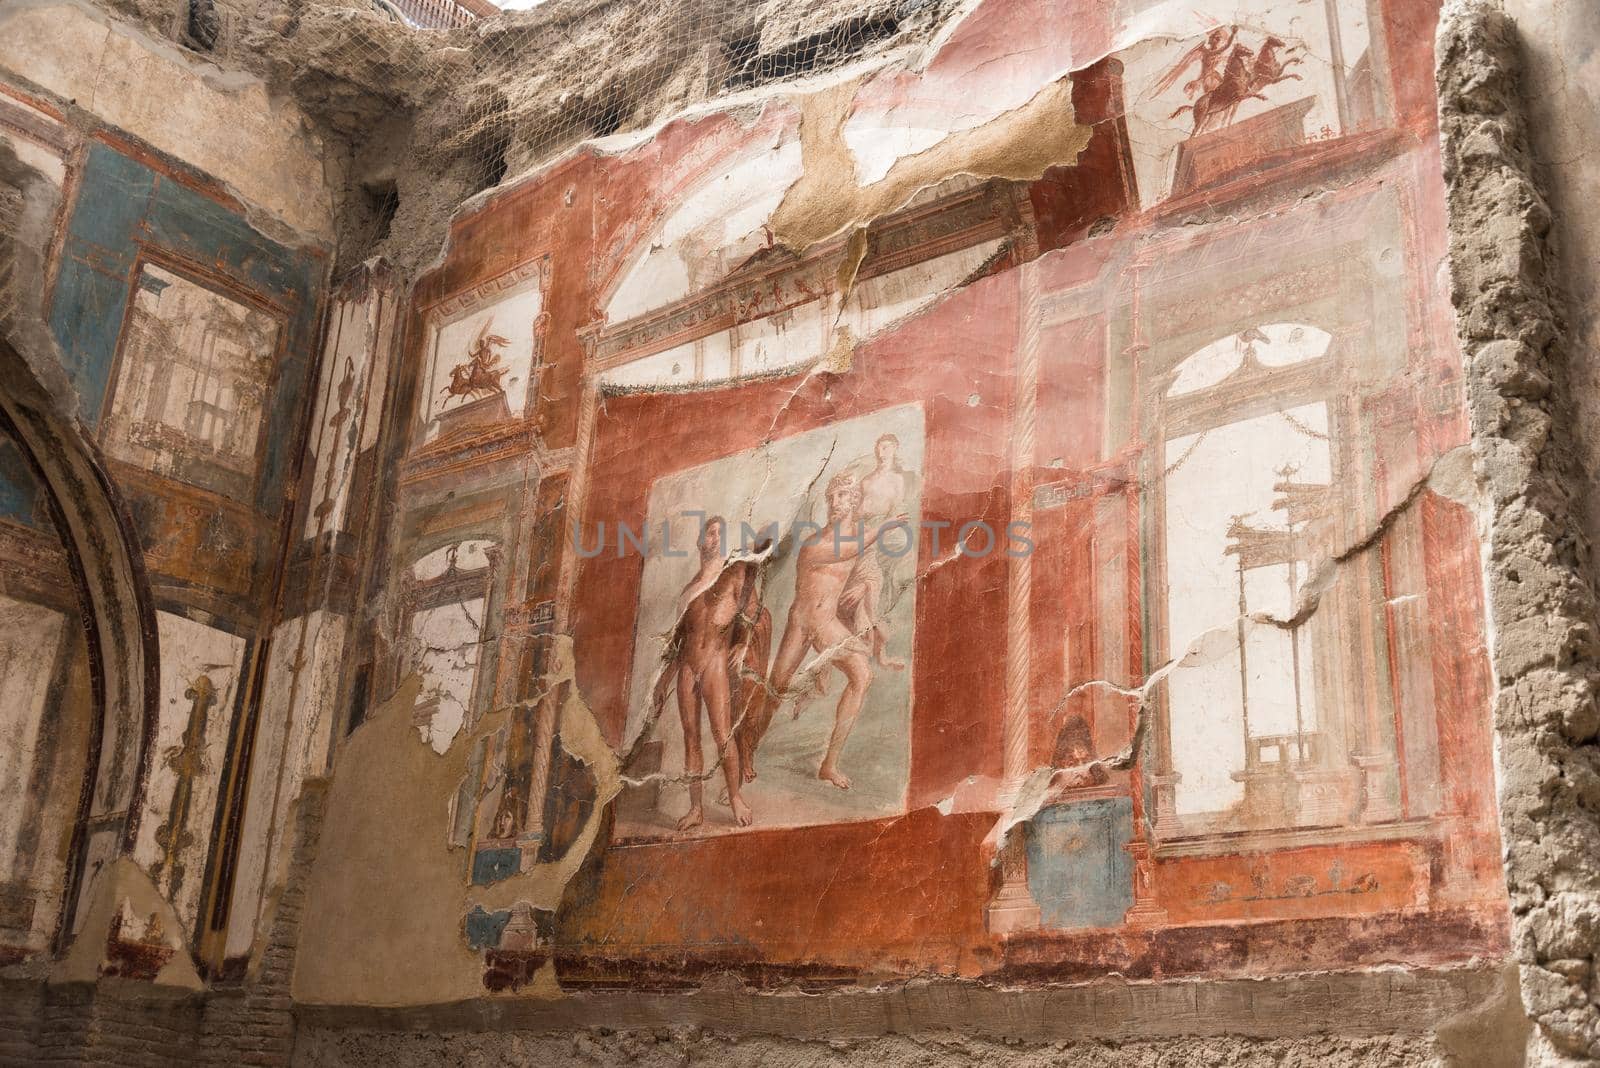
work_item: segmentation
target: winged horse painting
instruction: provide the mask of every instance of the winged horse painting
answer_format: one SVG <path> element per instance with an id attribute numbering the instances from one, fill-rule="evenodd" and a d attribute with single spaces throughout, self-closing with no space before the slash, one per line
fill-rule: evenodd
<path id="1" fill-rule="evenodd" d="M 450 381 L 440 390 L 448 397 L 460 397 L 463 403 L 481 397 L 505 392 L 501 380 L 508 370 L 501 362 L 500 350 L 509 344 L 509 338 L 490 333 L 492 319 L 485 322 L 468 350 L 467 359 L 455 365 L 450 371 Z"/>

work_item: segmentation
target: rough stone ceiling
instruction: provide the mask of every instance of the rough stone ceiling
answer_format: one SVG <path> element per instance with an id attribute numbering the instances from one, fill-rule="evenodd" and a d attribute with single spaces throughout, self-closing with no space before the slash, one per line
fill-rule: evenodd
<path id="1" fill-rule="evenodd" d="M 444 222 L 461 202 L 584 141 L 650 128 L 696 105 L 832 71 L 866 59 L 880 66 L 930 38 L 970 4 L 950 0 L 694 0 L 663 6 L 642 17 L 638 5 L 627 0 L 544 0 L 529 10 L 512 10 L 448 31 L 419 30 L 394 22 L 363 6 L 286 0 L 242 12 L 217 49 L 219 59 L 249 67 L 297 100 L 351 156 L 341 261 L 347 264 L 381 251 L 404 266 L 418 266 L 437 252 Z M 392 214 L 391 237 L 379 237 L 372 215 Z M 379 209 L 363 204 L 362 192 L 375 193 Z"/>

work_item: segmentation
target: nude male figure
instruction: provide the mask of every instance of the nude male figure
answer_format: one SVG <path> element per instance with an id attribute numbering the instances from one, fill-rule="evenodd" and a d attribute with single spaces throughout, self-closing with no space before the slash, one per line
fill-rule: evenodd
<path id="1" fill-rule="evenodd" d="M 839 600 L 861 554 L 871 548 L 882 528 L 866 531 L 860 521 L 863 488 L 855 476 L 844 472 L 831 478 L 826 490 L 828 524 L 822 531 L 803 541 L 797 555 L 795 592 L 773 667 L 771 691 L 783 696 L 807 651 L 827 655 L 847 680 L 836 709 L 834 725 L 817 777 L 842 789 L 849 789 L 852 781 L 838 769 L 838 758 L 859 714 L 872 674 L 868 648 L 844 617 Z"/>
<path id="2" fill-rule="evenodd" d="M 851 620 L 855 632 L 867 638 L 874 659 L 880 666 L 893 670 L 904 670 L 905 661 L 887 656 L 887 635 L 880 613 L 880 602 L 885 581 L 884 566 L 877 553 L 862 553 L 841 596 L 841 608 Z M 884 434 L 877 439 L 874 448 L 876 466 L 861 480 L 862 502 L 859 511 L 869 524 L 887 524 L 899 513 L 908 489 L 908 479 L 897 463 L 898 439 L 894 434 Z"/>
<path id="3" fill-rule="evenodd" d="M 749 826 L 753 813 L 741 794 L 743 780 L 740 750 L 734 739 L 733 709 L 740 665 L 745 658 L 740 624 L 741 612 L 748 611 L 757 564 L 751 561 L 725 562 L 722 551 L 724 520 L 715 517 L 706 521 L 699 538 L 700 569 L 680 594 L 680 621 L 675 659 L 677 702 L 684 735 L 685 773 L 689 783 L 690 809 L 676 824 L 680 832 L 700 825 L 704 818 L 703 793 L 704 763 L 699 709 L 704 706 L 721 760 L 728 801 L 738 826 Z"/>

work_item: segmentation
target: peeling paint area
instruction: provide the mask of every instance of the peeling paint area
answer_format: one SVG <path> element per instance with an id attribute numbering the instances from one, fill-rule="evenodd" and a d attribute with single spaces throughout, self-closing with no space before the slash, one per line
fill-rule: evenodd
<path id="1" fill-rule="evenodd" d="M 397 487 L 387 554 L 370 579 L 375 713 L 339 752 L 294 990 L 304 1003 L 407 1005 L 492 995 L 694 988 L 727 971 L 748 987 L 861 985 L 918 975 L 1012 981 L 1233 976 L 1500 957 L 1509 946 L 1492 775 L 1489 676 L 1464 380 L 1443 273 L 1446 239 L 1429 44 L 1436 9 L 1423 0 L 1193 5 L 985 0 L 964 10 L 916 57 L 661 126 L 648 141 L 571 153 L 458 216 L 443 262 L 413 288 L 387 455 Z"/>

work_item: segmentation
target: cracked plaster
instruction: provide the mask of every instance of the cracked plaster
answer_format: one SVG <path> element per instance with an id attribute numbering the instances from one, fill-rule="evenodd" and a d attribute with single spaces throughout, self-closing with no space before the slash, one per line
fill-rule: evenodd
<path id="1" fill-rule="evenodd" d="M 1574 453 L 1559 431 L 1568 388 L 1554 352 L 1563 331 L 1555 300 L 1544 293 L 1546 214 L 1527 182 L 1508 28 L 1481 10 L 1453 12 L 1441 33 L 1441 83 L 1456 270 L 1456 298 L 1474 381 L 1471 399 L 1478 478 L 1487 496 L 1488 549 L 1504 819 L 1516 830 L 1507 855 L 1518 934 L 1533 959 L 1523 965 L 1522 996 L 1539 1025 L 1535 1058 L 1598 1056 L 1592 995 L 1593 947 L 1586 938 L 1595 890 L 1565 859 L 1582 854 L 1592 832 L 1581 798 L 1569 811 L 1562 791 L 1584 794 L 1594 727 L 1591 619 L 1584 550 L 1563 529 L 1574 510 Z M 554 909 L 594 839 L 604 806 L 622 785 L 616 758 L 575 686 L 562 711 L 564 746 L 600 775 L 600 798 L 577 844 L 562 861 L 462 895 L 459 856 L 441 853 L 446 816 L 403 811 L 416 798 L 445 798 L 456 788 L 470 742 L 503 725 L 506 709 L 487 715 L 436 761 L 418 745 L 406 716 L 416 683 L 401 689 L 344 748 L 333 781 L 321 866 L 311 875 L 312 898 L 345 899 L 348 868 L 327 869 L 329 853 L 347 862 L 374 821 L 389 818 L 415 833 L 416 855 L 371 858 L 374 891 L 401 878 L 488 909 L 523 902 Z M 849 81 L 808 95 L 801 107 L 800 134 L 808 165 L 770 222 L 776 242 L 799 250 L 866 224 L 954 174 L 1030 178 L 1075 158 L 1087 143 L 1087 130 L 1070 124 L 1069 82 L 1058 80 L 1005 121 L 902 160 L 875 187 L 849 182 L 855 197 L 823 199 L 853 163 L 841 149 L 847 102 L 857 85 Z M 412 929 L 451 964 L 426 978 L 407 975 L 377 1005 L 452 1000 L 476 986 L 476 956 L 466 952 L 458 933 L 401 913 L 396 901 L 356 921 L 381 940 Z M 1425 489 L 1462 504 L 1472 501 L 1458 448 L 1438 459 L 1365 534 L 1324 564 L 1324 573 L 1304 587 L 1291 617 L 1249 616 L 1250 624 L 1290 630 L 1307 624 L 1340 566 L 1375 546 Z M 1153 689 L 1208 643 L 1198 639 L 1183 655 L 1160 666 L 1136 689 L 1103 678 L 1075 684 L 1062 699 L 1093 686 L 1139 699 L 1142 713 L 1131 744 L 1096 763 L 1120 771 L 1137 763 L 1146 726 L 1143 704 Z M 1392 1063 L 1420 1063 L 1433 1054 L 1424 1040 L 1375 1039 L 1375 1046 L 1329 1039 L 1320 1050 L 1297 1042 L 1291 1055 L 1361 1059 L 1387 1054 Z M 367 984 L 323 958 L 297 975 L 296 995 L 327 1004 L 340 991 Z M 995 827 L 1001 833 L 1030 819 L 1046 794 L 1037 783 L 1082 772 L 1080 766 L 1042 769 Z M 571 1039 L 575 1055 L 605 1061 L 628 1055 L 627 1038 Z M 1248 1063 L 1279 1051 L 1226 1043 L 1202 1047 L 1207 1055 Z M 544 685 L 574 681 L 570 651 L 562 652 Z M 310 1057 L 330 1056 L 340 1039 L 324 1032 L 313 1037 Z M 841 291 L 850 292 L 860 253 L 843 258 Z M 333 909 L 319 922 L 351 923 L 353 910 Z M 848 369 L 836 355 L 806 376 Z M 549 975 L 531 993 L 555 994 Z M 667 1047 L 710 1040 L 672 1036 Z M 1522 213 L 1516 222 L 1503 212 L 1509 199 Z M 1551 831 L 1568 847 L 1550 851 Z M 1532 743 L 1512 752 L 1507 738 Z"/>

